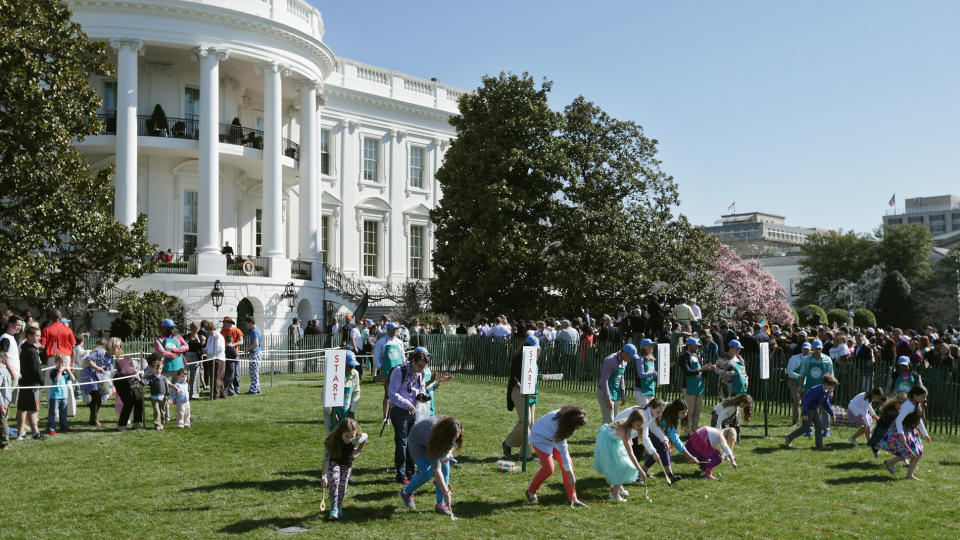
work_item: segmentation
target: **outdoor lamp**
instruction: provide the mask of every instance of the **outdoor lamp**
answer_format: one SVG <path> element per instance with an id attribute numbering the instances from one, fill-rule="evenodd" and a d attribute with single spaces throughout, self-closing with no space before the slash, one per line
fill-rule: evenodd
<path id="1" fill-rule="evenodd" d="M 285 287 L 282 295 L 287 301 L 288 306 L 292 312 L 294 308 L 296 303 L 297 297 L 297 293 L 293 283 L 289 282 Z"/>
<path id="2" fill-rule="evenodd" d="M 211 296 L 214 307 L 218 310 L 222 306 L 224 297 L 224 292 L 220 280 L 216 280 L 214 284 L 213 288 L 211 292 Z"/>

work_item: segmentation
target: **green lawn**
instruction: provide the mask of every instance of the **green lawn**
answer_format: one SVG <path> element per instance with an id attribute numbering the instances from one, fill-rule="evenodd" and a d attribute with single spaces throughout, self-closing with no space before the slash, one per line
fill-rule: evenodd
<path id="1" fill-rule="evenodd" d="M 597 430 L 597 405 L 593 396 L 554 393 L 541 396 L 539 414 L 573 401 L 586 407 L 592 421 L 571 440 L 580 496 L 591 508 L 569 510 L 558 474 L 540 489 L 540 506 L 523 504 L 523 491 L 539 465 L 534 461 L 526 473 L 502 473 L 497 470 L 501 441 L 516 417 L 505 409 L 503 386 L 464 382 L 447 383 L 438 391 L 438 411 L 460 417 L 466 430 L 464 452 L 451 474 L 457 523 L 433 512 L 433 490 L 421 489 L 417 511 L 402 509 L 392 471 L 392 429 L 379 436 L 380 385 L 367 384 L 361 399 L 361 419 L 372 440 L 356 462 L 342 520 L 328 524 L 319 509 L 323 430 L 318 419 L 322 384 L 316 376 L 291 376 L 264 383 L 264 395 L 194 403 L 194 427 L 188 430 L 114 432 L 87 428 L 85 407 L 74 420 L 78 433 L 57 435 L 47 442 L 12 441 L 10 450 L 1 454 L 4 503 L 0 531 L 3 538 L 108 538 L 254 535 L 275 537 L 279 528 L 298 525 L 309 529 L 297 537 L 321 537 L 340 533 L 346 538 L 399 537 L 410 538 L 583 537 L 766 537 L 960 537 L 960 513 L 954 496 L 960 487 L 960 441 L 941 439 L 929 444 L 918 474 L 925 482 L 894 480 L 865 447 L 853 448 L 845 441 L 851 428 L 834 428 L 833 452 L 812 452 L 810 439 L 797 439 L 792 450 L 783 449 L 784 419 L 772 418 L 769 438 L 763 438 L 762 412 L 744 430 L 744 441 L 735 448 L 740 470 L 721 465 L 719 483 L 695 478 L 696 467 L 680 464 L 674 469 L 685 477 L 675 486 L 651 480 L 651 504 L 644 501 L 640 487 L 633 486 L 629 503 L 608 504 L 606 483 L 592 469 L 593 439 Z M 104 410 L 103 421 L 116 424 L 112 406 Z"/>

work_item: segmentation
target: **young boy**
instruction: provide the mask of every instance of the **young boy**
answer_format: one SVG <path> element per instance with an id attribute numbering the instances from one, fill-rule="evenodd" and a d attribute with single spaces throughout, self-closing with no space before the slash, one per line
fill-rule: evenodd
<path id="1" fill-rule="evenodd" d="M 163 357 L 158 352 L 152 352 L 148 358 L 150 372 L 145 379 L 146 384 L 149 385 L 153 409 L 155 430 L 163 431 L 163 424 L 168 420 L 167 415 L 166 402 L 169 396 L 168 381 L 161 373 Z"/>
<path id="2" fill-rule="evenodd" d="M 54 387 L 49 390 L 48 399 L 48 422 L 47 427 L 49 435 L 56 435 L 56 419 L 59 413 L 59 420 L 61 432 L 75 432 L 67 424 L 67 395 L 70 390 L 69 381 L 77 382 L 72 372 L 66 365 L 67 361 L 66 356 L 57 353 L 55 360 L 55 365 L 50 375 L 50 381 Z"/>
<path id="3" fill-rule="evenodd" d="M 187 379 L 188 375 L 186 370 L 182 368 L 177 371 L 177 382 L 172 386 L 173 394 L 173 400 L 176 406 L 177 416 L 177 428 L 190 428 L 190 415 L 189 386 Z"/>
<path id="4" fill-rule="evenodd" d="M 786 436 L 786 446 L 791 448 L 792 440 L 808 432 L 812 424 L 815 430 L 815 442 L 817 450 L 829 450 L 829 447 L 824 447 L 822 443 L 824 429 L 825 429 L 819 409 L 823 409 L 832 421 L 834 414 L 829 399 L 832 392 L 838 384 L 838 380 L 831 374 L 824 374 L 821 383 L 810 388 L 804 395 L 801 408 L 802 420 L 800 427 Z"/>

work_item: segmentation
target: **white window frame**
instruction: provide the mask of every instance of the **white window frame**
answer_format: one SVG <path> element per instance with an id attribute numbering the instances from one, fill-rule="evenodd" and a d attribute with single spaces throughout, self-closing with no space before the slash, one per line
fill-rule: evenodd
<path id="1" fill-rule="evenodd" d="M 424 144 L 419 144 L 415 142 L 408 142 L 406 149 L 406 155 L 407 185 L 413 191 L 427 191 L 428 179 L 428 157 L 427 146 Z M 413 185 L 413 162 L 412 155 L 415 149 L 421 151 L 420 174 L 420 186 Z"/>
<path id="2" fill-rule="evenodd" d="M 328 178 L 334 176 L 335 166 L 334 168 L 335 158 L 334 145 L 335 135 L 332 127 L 322 127 L 320 131 L 320 138 L 319 142 L 318 155 L 320 158 L 320 178 L 326 177 Z M 323 136 L 326 132 L 327 136 L 328 148 L 327 154 L 328 156 L 328 171 L 324 173 L 322 169 L 323 159 L 322 144 Z"/>
<path id="3" fill-rule="evenodd" d="M 428 240 L 427 242 L 428 229 L 427 224 L 417 221 L 412 222 L 408 225 L 407 258 L 407 274 L 410 279 L 426 280 L 428 275 L 427 268 L 427 262 Z M 420 276 L 414 276 L 413 271 L 414 267 L 413 263 L 414 259 L 413 252 L 413 231 L 416 228 L 421 230 L 420 241 Z"/>
<path id="4" fill-rule="evenodd" d="M 361 235 L 360 242 L 361 246 L 360 255 L 360 274 L 362 278 L 381 279 L 383 274 L 382 270 L 384 251 L 384 243 L 382 239 L 384 235 L 382 231 L 382 221 L 365 217 L 361 223 Z M 373 224 L 376 237 L 375 245 L 376 249 L 373 275 L 367 274 L 367 264 L 366 260 L 367 254 L 366 249 L 367 241 L 366 237 L 368 224 Z"/>
<path id="5" fill-rule="evenodd" d="M 375 137 L 363 135 L 361 137 L 360 153 L 361 165 L 360 170 L 361 180 L 366 183 L 380 183 L 382 177 L 383 147 L 383 140 Z M 371 159 L 367 157 L 366 152 L 367 142 L 372 142 L 376 153 L 375 159 Z M 367 166 L 368 162 L 372 162 L 375 168 L 373 172 L 373 178 L 367 178 Z"/>
<path id="6" fill-rule="evenodd" d="M 356 161 L 358 165 L 358 184 L 365 187 L 372 187 L 383 190 L 387 187 L 387 163 L 386 153 L 387 147 L 385 143 L 388 131 L 367 126 L 360 126 L 355 129 L 354 137 L 357 150 Z M 378 145 L 377 168 L 376 180 L 366 180 L 364 177 L 364 141 L 367 139 L 372 139 L 376 141 Z"/>

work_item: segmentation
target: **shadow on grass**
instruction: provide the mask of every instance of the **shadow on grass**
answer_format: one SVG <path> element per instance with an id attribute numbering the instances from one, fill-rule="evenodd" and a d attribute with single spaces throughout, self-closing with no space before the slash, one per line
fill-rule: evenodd
<path id="1" fill-rule="evenodd" d="M 183 490 L 183 492 L 189 493 L 194 492 L 211 492 L 221 490 L 233 490 L 254 489 L 263 491 L 278 492 L 298 488 L 307 488 L 322 489 L 322 484 L 319 480 L 297 479 L 291 479 L 287 480 L 246 481 L 238 481 L 228 482 L 206 486 L 200 486 Z"/>
<path id="2" fill-rule="evenodd" d="M 960 466 L 960 461 L 954 461 L 952 462 L 950 461 L 943 460 L 939 462 L 940 465 L 945 466 Z"/>
<path id="3" fill-rule="evenodd" d="M 479 464 L 496 463 L 500 460 L 507 459 L 500 456 L 491 456 L 479 458 L 468 456 L 457 456 L 456 459 L 459 464 Z M 520 456 L 516 454 L 511 459 L 515 461 L 519 461 Z"/>
<path id="4" fill-rule="evenodd" d="M 322 515 L 317 513 L 299 518 L 293 517 L 275 517 L 271 518 L 242 520 L 222 527 L 218 532 L 229 534 L 245 534 L 260 529 L 269 528 L 274 530 L 293 526 L 301 526 L 305 521 L 321 519 Z"/>
<path id="5" fill-rule="evenodd" d="M 828 468 L 842 470 L 876 470 L 879 464 L 862 461 L 854 461 L 852 462 L 839 463 L 828 465 Z"/>
<path id="6" fill-rule="evenodd" d="M 468 518 L 482 516 L 491 514 L 496 511 L 506 508 L 516 508 L 520 503 L 516 501 L 495 502 L 479 501 L 474 500 L 469 502 L 469 504 L 460 505 L 456 505 L 456 513 L 459 518 Z M 565 494 L 562 501 L 566 501 Z"/>
<path id="7" fill-rule="evenodd" d="M 774 453 L 778 451 L 788 451 L 796 449 L 794 448 L 789 448 L 782 446 L 766 446 L 764 447 L 757 447 L 752 449 L 752 452 L 759 455 L 768 455 Z"/>
<path id="8" fill-rule="evenodd" d="M 378 508 L 359 507 L 351 508 L 348 503 L 344 509 L 343 516 L 339 519 L 342 521 L 360 523 L 378 520 L 389 520 L 399 507 L 388 504 Z"/>
<path id="9" fill-rule="evenodd" d="M 397 505 L 401 503 L 399 493 L 400 486 L 398 483 L 396 488 L 391 487 L 385 490 L 363 493 L 353 496 L 354 499 L 358 501 L 377 501 L 392 498 L 390 497 L 396 498 Z M 433 491 L 431 488 L 431 494 Z"/>
<path id="10" fill-rule="evenodd" d="M 293 425 L 315 425 L 322 424 L 322 420 L 318 419 L 312 420 L 306 420 L 284 421 L 277 421 L 276 424 Z"/>
<path id="11" fill-rule="evenodd" d="M 862 476 L 852 476 L 829 479 L 825 480 L 825 483 L 832 485 L 842 485 L 868 483 L 877 483 L 894 482 L 898 480 L 889 474 L 872 474 L 874 475 Z"/>

